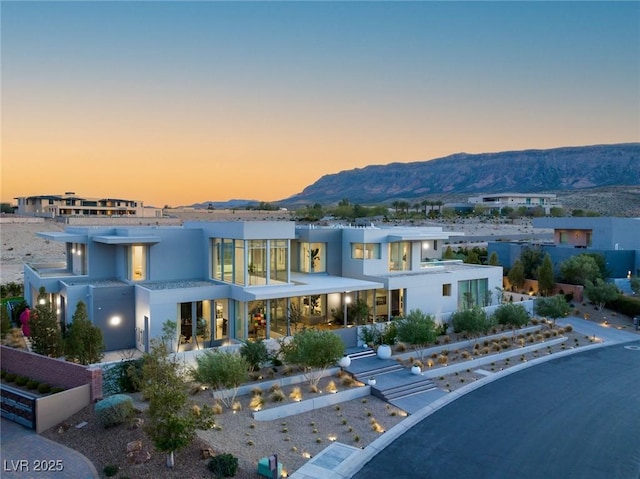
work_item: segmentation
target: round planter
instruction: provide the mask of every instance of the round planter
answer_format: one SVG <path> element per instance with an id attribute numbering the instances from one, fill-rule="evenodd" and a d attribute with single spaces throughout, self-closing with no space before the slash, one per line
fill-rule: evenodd
<path id="1" fill-rule="evenodd" d="M 376 384 L 376 379 L 372 379 L 374 378 L 368 380 L 368 385 L 371 386 L 375 386 Z"/>
<path id="2" fill-rule="evenodd" d="M 348 356 L 343 356 L 339 361 L 339 366 L 343 368 L 346 368 L 350 366 L 351 362 L 351 358 Z"/>
<path id="3" fill-rule="evenodd" d="M 377 350 L 377 354 L 378 358 L 383 359 L 389 359 L 391 356 L 391 347 L 388 345 L 384 344 L 379 346 Z"/>
<path id="4" fill-rule="evenodd" d="M 421 374 L 421 368 L 418 366 L 412 366 L 411 371 L 412 374 L 417 375 Z"/>

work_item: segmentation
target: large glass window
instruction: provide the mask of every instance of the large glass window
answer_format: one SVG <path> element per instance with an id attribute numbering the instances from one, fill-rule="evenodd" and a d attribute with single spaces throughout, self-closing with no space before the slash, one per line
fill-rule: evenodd
<path id="1" fill-rule="evenodd" d="M 411 260 L 411 243 L 407 241 L 403 241 L 399 242 L 395 242 L 389 243 L 389 271 L 405 271 L 410 270 Z"/>
<path id="2" fill-rule="evenodd" d="M 380 243 L 351 243 L 351 255 L 352 259 L 381 259 L 380 247 Z"/>
<path id="3" fill-rule="evenodd" d="M 476 306 L 484 307 L 490 305 L 491 297 L 488 287 L 488 278 L 483 278 L 481 279 L 458 281 L 458 309 L 470 309 Z"/>
<path id="4" fill-rule="evenodd" d="M 240 285 L 245 285 L 245 258 L 244 256 L 245 252 L 244 241 L 240 240 L 236 240 L 234 247 L 234 253 L 233 276 L 233 283 Z"/>
<path id="5" fill-rule="evenodd" d="M 144 245 L 132 245 L 129 250 L 130 251 L 129 258 L 129 266 L 128 271 L 130 280 L 135 281 L 142 281 L 147 279 L 147 247 Z"/>
<path id="6" fill-rule="evenodd" d="M 278 282 L 280 283 L 284 283 L 288 282 L 288 260 L 289 256 L 288 249 L 288 240 L 270 240 L 270 283 Z"/>
<path id="7" fill-rule="evenodd" d="M 312 243 L 302 242 L 300 245 L 300 271 L 308 273 L 321 272 L 326 272 L 326 243 Z"/>
<path id="8" fill-rule="evenodd" d="M 263 285 L 267 283 L 267 251 L 266 240 L 250 240 L 248 243 L 248 285 Z"/>

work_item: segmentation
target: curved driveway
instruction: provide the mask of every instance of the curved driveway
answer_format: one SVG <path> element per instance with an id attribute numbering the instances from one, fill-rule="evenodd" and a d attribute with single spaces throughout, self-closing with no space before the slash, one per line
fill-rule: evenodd
<path id="1" fill-rule="evenodd" d="M 623 479 L 640 478 L 640 340 L 630 343 L 613 345 L 562 357 L 508 376 L 479 388 L 457 399 L 418 423 L 381 451 L 353 477 L 357 479 L 412 479 L 501 478 Z"/>

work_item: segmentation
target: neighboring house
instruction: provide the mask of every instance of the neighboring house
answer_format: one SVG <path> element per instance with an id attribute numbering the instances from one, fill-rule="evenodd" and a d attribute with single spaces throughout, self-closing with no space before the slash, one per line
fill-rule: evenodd
<path id="1" fill-rule="evenodd" d="M 468 198 L 469 203 L 482 206 L 488 209 L 494 209 L 499 210 L 507 206 L 516 209 L 523 206 L 529 208 L 540 207 L 544 209 L 545 214 L 550 214 L 551 207 L 556 207 L 560 208 L 561 204 L 557 200 L 555 194 L 537 194 L 505 193 L 472 197 Z"/>
<path id="2" fill-rule="evenodd" d="M 50 218 L 80 216 L 85 217 L 142 217 L 147 218 L 151 217 L 158 218 L 162 217 L 162 209 L 144 207 L 142 201 L 111 198 L 89 198 L 77 196 L 74 192 L 67 192 L 63 195 L 46 195 L 15 198 L 18 204 L 16 214 L 26 216 L 33 216 Z"/>
<path id="3" fill-rule="evenodd" d="M 549 253 L 557 273 L 562 262 L 571 257 L 583 253 L 595 253 L 603 255 L 612 278 L 625 278 L 631 275 L 640 276 L 640 218 L 594 217 L 574 217 L 552 218 L 533 218 L 533 228 L 554 229 L 554 245 L 544 244 L 538 245 L 545 253 Z M 489 242 L 488 247 L 488 254 L 496 252 L 502 265 L 506 267 L 511 267 L 524 248 L 534 246 L 528 243 Z"/>
<path id="4" fill-rule="evenodd" d="M 91 321 L 102 329 L 107 350 L 134 348 L 148 352 L 151 339 L 162 337 L 162 324 L 169 319 L 179 323 L 176 339 L 182 350 L 219 345 L 231 340 L 281 337 L 291 334 L 304 325 L 330 328 L 340 334 L 347 345 L 356 345 L 355 318 L 350 306 L 361 300 L 369 304 L 370 314 L 363 322 L 385 321 L 418 308 L 441 318 L 462 307 L 492 305 L 494 290 L 502 285 L 502 268 L 467 264 L 457 261 L 441 261 L 443 242 L 453 235 L 437 227 L 393 228 L 296 226 L 293 221 L 254 221 L 250 222 L 195 222 L 176 227 L 67 227 L 65 232 L 37 233 L 42 238 L 66 243 L 67 261 L 63 264 L 25 264 L 25 299 L 33 306 L 40 287 L 44 287 L 52 304 L 56 304 L 61 324 L 69 323 L 79 301 L 85 302 Z"/>

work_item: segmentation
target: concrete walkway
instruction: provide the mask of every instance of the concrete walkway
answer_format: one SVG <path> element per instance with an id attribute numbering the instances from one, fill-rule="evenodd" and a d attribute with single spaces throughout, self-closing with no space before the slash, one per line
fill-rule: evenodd
<path id="1" fill-rule="evenodd" d="M 64 477 L 82 479 L 97 479 L 101 477 L 92 463 L 82 454 L 65 446 L 50 440 L 38 434 L 34 431 L 6 419 L 2 418 L 0 422 L 1 468 L 0 477 L 5 478 L 19 478 L 58 479 Z"/>
<path id="2" fill-rule="evenodd" d="M 409 416 L 362 450 L 344 449 L 339 457 L 339 463 L 333 449 L 339 446 L 350 447 L 345 445 L 335 443 L 314 457 L 313 463 L 309 462 L 289 476 L 293 479 L 348 479 L 355 475 L 360 469 L 382 450 L 413 426 L 440 409 L 460 397 L 491 382 L 530 367 L 561 357 L 589 350 L 626 342 L 637 341 L 639 337 L 638 333 L 624 331 L 601 325 L 575 317 L 569 317 L 558 321 L 559 325 L 571 324 L 575 331 L 590 337 L 594 336 L 602 341 L 595 344 L 575 349 L 571 349 L 516 365 L 503 371 L 492 374 L 459 389 L 445 395 L 433 394 L 420 397 L 423 402 L 422 408 Z M 321 458 L 325 452 L 330 455 L 331 460 L 326 461 Z M 331 467 L 324 467 L 325 463 Z M 415 401 L 418 397 L 411 399 Z"/>

